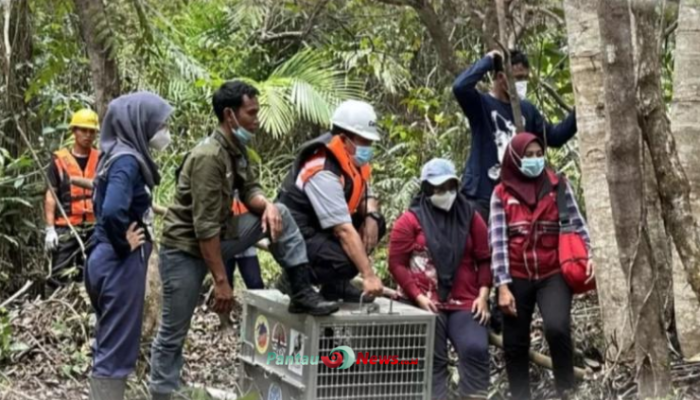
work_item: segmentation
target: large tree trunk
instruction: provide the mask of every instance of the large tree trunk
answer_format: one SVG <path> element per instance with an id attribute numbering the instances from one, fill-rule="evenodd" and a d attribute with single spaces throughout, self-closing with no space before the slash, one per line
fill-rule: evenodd
<path id="1" fill-rule="evenodd" d="M 676 269 L 685 267 L 690 285 L 698 291 L 700 283 L 700 238 L 690 204 L 690 187 L 679 158 L 671 131 L 670 122 L 667 117 L 661 82 L 660 43 L 662 28 L 660 10 L 662 5 L 660 0 L 640 0 L 633 3 L 633 12 L 636 24 L 638 99 L 639 119 L 645 140 L 648 144 L 659 189 L 666 229 L 673 238 L 680 256 L 673 259 L 676 263 L 682 259 L 681 265 L 676 264 Z M 697 298 L 686 295 L 679 296 L 679 309 L 693 311 L 679 319 L 677 326 L 679 333 L 678 338 L 685 355 L 697 354 L 699 342 L 696 329 L 700 313 L 697 306 Z M 678 282 L 682 295 L 688 285 Z M 660 274 L 661 282 L 665 282 L 667 278 L 661 275 L 662 270 Z"/>
<path id="2" fill-rule="evenodd" d="M 74 0 L 75 10 L 79 16 L 82 36 L 86 44 L 90 62 L 90 66 L 95 92 L 95 106 L 101 120 L 106 112 L 109 102 L 120 94 L 120 80 L 116 60 L 112 57 L 114 53 L 113 44 L 113 36 L 102 0 Z"/>
<path id="3" fill-rule="evenodd" d="M 0 104 L 2 121 L 0 125 L 0 146 L 8 150 L 12 157 L 18 157 L 26 148 L 26 144 L 21 136 L 21 130 L 30 137 L 36 136 L 29 123 L 28 108 L 25 102 L 25 92 L 29 86 L 29 80 L 31 76 L 32 39 L 31 18 L 28 0 L 2 0 L 2 19 L 0 23 L 0 66 L 2 70 L 2 83 L 5 88 Z"/>
<path id="4" fill-rule="evenodd" d="M 652 267 L 652 254 L 645 219 L 645 200 L 643 190 L 643 157 L 642 134 L 637 118 L 636 107 L 629 106 L 636 103 L 634 67 L 634 59 L 631 36 L 632 32 L 629 3 L 621 1 L 599 1 L 598 10 L 603 60 L 605 103 L 608 138 L 607 155 L 608 174 L 607 178 L 611 196 L 611 206 L 620 256 L 620 263 L 626 275 L 627 282 L 625 286 L 630 296 L 630 318 L 633 328 L 639 399 L 664 397 L 670 394 L 670 368 L 660 303 L 658 277 Z"/>
<path id="5" fill-rule="evenodd" d="M 571 72 L 576 104 L 578 132 L 581 160 L 582 178 L 588 223 L 594 247 L 594 260 L 597 266 L 597 284 L 608 358 L 614 358 L 618 355 L 627 355 L 632 342 L 632 331 L 628 314 L 629 304 L 625 275 L 621 269 L 610 203 L 610 193 L 606 182 L 605 143 L 606 128 L 604 95 L 601 89 L 603 85 L 603 73 L 601 64 L 600 37 L 596 5 L 597 0 L 565 0 L 564 4 L 568 35 Z"/>
<path id="6" fill-rule="evenodd" d="M 655 7 L 662 5 L 656 0 L 639 0 L 633 3 L 633 10 L 638 26 L 637 33 L 640 57 L 638 66 L 639 106 L 639 119 L 645 139 L 649 146 L 664 211 L 664 217 L 667 229 L 673 238 L 687 272 L 690 285 L 700 299 L 700 237 L 690 204 L 690 187 L 677 152 L 674 138 L 671 134 L 670 122 L 667 117 L 661 84 L 661 74 L 659 32 L 658 22 L 661 18 Z"/>
<path id="7" fill-rule="evenodd" d="M 655 175 L 652 173 L 653 167 L 650 154 L 646 145 L 644 151 L 644 186 L 645 200 L 647 209 L 646 220 L 652 252 L 651 257 L 652 265 L 658 276 L 659 292 L 664 325 L 667 329 L 674 318 L 673 277 L 672 263 L 673 259 L 672 255 L 673 243 L 665 228 L 658 186 Z"/>
<path id="8" fill-rule="evenodd" d="M 698 67 L 700 63 L 700 0 L 680 0 L 678 26 L 676 33 L 676 41 L 673 92 L 673 99 L 671 107 L 671 128 L 676 141 L 679 158 L 690 184 L 690 200 L 693 215 L 700 215 L 700 111 L 700 71 Z M 697 305 L 697 290 L 694 295 L 689 288 L 688 281 L 680 271 L 674 271 L 674 280 L 677 321 L 677 327 L 684 355 L 688 358 L 700 356 L 700 336 L 697 331 L 700 326 L 700 318 Z"/>

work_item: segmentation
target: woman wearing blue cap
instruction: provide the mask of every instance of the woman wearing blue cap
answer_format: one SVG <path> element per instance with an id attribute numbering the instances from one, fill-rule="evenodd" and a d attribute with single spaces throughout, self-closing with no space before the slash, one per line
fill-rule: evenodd
<path id="1" fill-rule="evenodd" d="M 88 260 L 85 276 L 86 287 L 97 318 L 93 356 L 93 369 L 90 381 L 90 400 L 118 400 L 124 398 L 127 376 L 134 371 L 139 349 L 146 280 L 147 264 L 152 249 L 151 218 L 151 191 L 160 181 L 158 168 L 152 157 L 152 151 L 162 150 L 171 142 L 167 122 L 173 108 L 157 95 L 147 92 L 140 92 L 119 97 L 111 102 L 103 123 L 100 141 L 101 156 L 98 165 L 95 185 L 94 208 L 97 222 L 94 235 L 96 246 Z"/>
<path id="2" fill-rule="evenodd" d="M 490 256 L 486 224 L 467 199 L 457 191 L 459 183 L 453 163 L 444 159 L 433 159 L 423 166 L 421 177 L 421 190 L 413 200 L 409 210 L 396 221 L 391 235 L 389 253 L 389 270 L 399 286 L 399 294 L 429 312 L 437 314 L 433 371 L 433 399 L 443 400 L 448 398 L 448 367 L 447 339 L 453 344 L 459 356 L 459 390 L 461 399 L 487 399 L 489 380 L 488 321 L 490 317 L 487 303 L 491 281 Z"/>

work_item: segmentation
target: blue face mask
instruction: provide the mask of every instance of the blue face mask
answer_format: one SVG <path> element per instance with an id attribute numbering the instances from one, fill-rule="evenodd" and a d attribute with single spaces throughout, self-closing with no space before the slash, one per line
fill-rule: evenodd
<path id="1" fill-rule="evenodd" d="M 541 175 L 544 169 L 545 161 L 544 157 L 537 157 L 535 158 L 525 158 L 521 159 L 521 163 L 520 170 L 524 175 L 528 177 L 533 178 L 537 177 Z"/>
<path id="2" fill-rule="evenodd" d="M 356 146 L 354 158 L 356 165 L 360 167 L 370 162 L 373 156 L 373 146 Z"/>
<path id="3" fill-rule="evenodd" d="M 247 146 L 254 137 L 255 135 L 251 132 L 241 126 L 236 117 L 232 111 L 231 115 L 236 124 L 239 127 L 233 131 L 234 134 L 243 145 Z"/>
<path id="4" fill-rule="evenodd" d="M 238 127 L 234 132 L 234 133 L 239 140 L 243 145 L 248 145 L 249 142 L 253 139 L 254 135 L 243 127 Z"/>

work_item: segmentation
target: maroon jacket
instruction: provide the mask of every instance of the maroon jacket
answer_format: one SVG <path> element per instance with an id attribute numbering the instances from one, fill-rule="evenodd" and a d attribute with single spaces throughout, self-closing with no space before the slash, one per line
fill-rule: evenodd
<path id="1" fill-rule="evenodd" d="M 477 298 L 481 287 L 490 287 L 492 279 L 490 267 L 490 251 L 488 243 L 488 234 L 486 225 L 480 215 L 476 212 L 473 218 L 462 261 L 456 272 L 451 292 L 446 302 L 440 303 L 438 296 L 437 272 L 432 262 L 421 226 L 417 217 L 413 212 L 407 211 L 395 222 L 391 235 L 389 249 L 389 270 L 399 287 L 399 292 L 403 297 L 413 301 L 421 294 L 427 295 L 440 309 L 453 310 L 471 309 L 473 301 Z"/>
<path id="2" fill-rule="evenodd" d="M 551 171 L 547 170 L 548 177 L 551 183 L 552 189 L 539 200 L 534 211 L 520 201 L 502 184 L 497 185 L 494 195 L 499 198 L 504 208 L 508 235 L 508 256 L 511 276 L 523 279 L 543 279 L 555 274 L 560 271 L 560 267 L 558 255 L 559 233 L 559 215 L 556 199 L 556 188 L 559 183 L 558 177 Z"/>

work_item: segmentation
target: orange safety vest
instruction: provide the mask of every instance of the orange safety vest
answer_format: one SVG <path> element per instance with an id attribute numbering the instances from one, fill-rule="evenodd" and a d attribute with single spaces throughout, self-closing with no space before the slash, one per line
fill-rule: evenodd
<path id="1" fill-rule="evenodd" d="M 238 216 L 250 212 L 247 208 L 244 203 L 237 198 L 235 198 L 232 203 L 232 211 L 235 216 Z"/>
<path id="2" fill-rule="evenodd" d="M 363 166 L 358 168 L 347 152 L 340 136 L 334 136 L 331 140 L 305 163 L 302 168 L 297 179 L 304 183 L 311 179 L 317 173 L 327 168 L 323 161 L 326 156 L 326 151 L 330 151 L 338 163 L 342 171 L 341 177 L 341 185 L 346 186 L 346 176 L 352 181 L 352 189 L 351 193 L 346 193 L 346 198 L 350 214 L 354 214 L 362 200 L 365 192 L 366 184 L 371 175 L 371 168 L 369 164 Z"/>
<path id="3" fill-rule="evenodd" d="M 57 210 L 55 224 L 57 226 L 80 225 L 86 223 L 93 224 L 95 221 L 92 198 L 92 190 L 88 189 L 84 189 L 70 183 L 70 178 L 83 178 L 91 180 L 95 179 L 97 163 L 99 156 L 99 151 L 95 149 L 91 149 L 84 172 L 80 167 L 75 158 L 68 149 L 62 149 L 55 152 L 55 164 L 60 176 L 60 182 L 58 191 L 58 195 L 62 206 L 68 217 L 67 221 L 61 213 Z"/>

